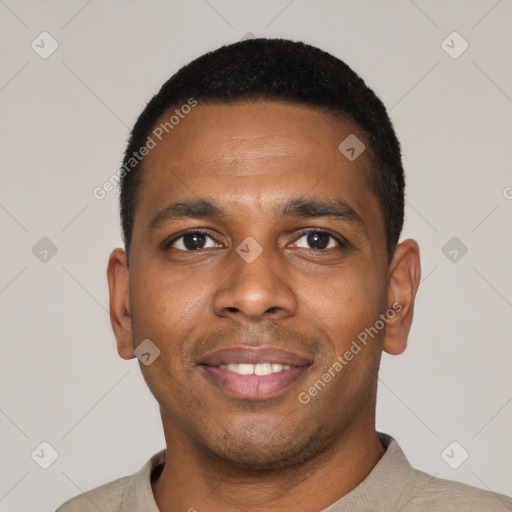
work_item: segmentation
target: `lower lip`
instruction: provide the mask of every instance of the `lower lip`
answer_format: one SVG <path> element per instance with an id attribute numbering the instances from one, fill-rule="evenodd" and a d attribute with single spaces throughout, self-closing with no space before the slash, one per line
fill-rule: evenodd
<path id="1" fill-rule="evenodd" d="M 308 370 L 309 366 L 291 367 L 290 369 L 261 376 L 253 375 L 241 375 L 218 367 L 205 365 L 200 365 L 208 377 L 227 394 L 235 398 L 256 399 L 265 399 L 276 395 L 293 384 Z"/>

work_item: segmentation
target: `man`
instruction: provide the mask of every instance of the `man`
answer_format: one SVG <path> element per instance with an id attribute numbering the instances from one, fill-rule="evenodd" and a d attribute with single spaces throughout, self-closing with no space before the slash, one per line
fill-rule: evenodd
<path id="1" fill-rule="evenodd" d="M 339 511 L 512 510 L 511 498 L 433 477 L 412 468 L 394 439 L 375 430 L 377 375 L 382 351 L 399 355 L 406 347 L 420 275 L 419 245 L 411 239 L 398 243 L 403 223 L 404 183 L 400 147 L 382 102 L 346 64 L 313 46 L 284 40 L 253 39 L 226 46 L 200 57 L 176 73 L 151 100 L 135 124 L 120 173 L 122 224 L 125 248 L 112 251 L 108 266 L 111 318 L 120 357 L 139 358 L 145 380 L 159 404 L 167 448 L 150 459 L 138 473 L 103 486 L 64 504 L 58 511 L 210 512 L 237 511 Z"/>

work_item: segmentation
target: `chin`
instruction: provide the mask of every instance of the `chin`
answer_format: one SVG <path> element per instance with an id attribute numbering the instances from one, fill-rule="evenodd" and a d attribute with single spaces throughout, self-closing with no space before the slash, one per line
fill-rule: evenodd
<path id="1" fill-rule="evenodd" d="M 281 472 L 311 460 L 329 448 L 332 443 L 318 432 L 308 435 L 302 429 L 300 433 L 287 431 L 287 435 L 265 432 L 264 435 L 247 432 L 226 435 L 221 441 L 203 445 L 203 449 L 218 463 L 231 468 L 238 473 L 255 474 Z"/>

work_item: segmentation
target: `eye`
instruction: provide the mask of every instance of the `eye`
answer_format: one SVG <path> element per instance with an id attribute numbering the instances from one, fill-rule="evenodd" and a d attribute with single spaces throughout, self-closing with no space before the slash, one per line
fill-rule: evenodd
<path id="1" fill-rule="evenodd" d="M 315 230 L 303 233 L 299 240 L 306 238 L 306 243 L 312 246 L 313 250 L 318 250 L 331 249 L 337 247 L 345 247 L 346 243 L 338 239 L 329 233 L 325 231 L 321 230 Z M 312 247 L 302 246 L 298 246 L 302 248 L 310 249 Z M 296 240 L 295 244 L 298 242 Z"/>
<path id="2" fill-rule="evenodd" d="M 172 247 L 177 250 L 189 252 L 206 248 L 215 247 L 215 245 L 207 245 L 206 239 L 209 239 L 214 242 L 213 238 L 205 231 L 197 230 L 190 230 L 174 238 L 165 244 L 165 248 L 167 249 Z"/>
<path id="3" fill-rule="evenodd" d="M 221 246 L 221 244 L 218 244 L 208 232 L 198 229 L 187 231 L 165 243 L 165 249 L 173 248 L 179 251 L 189 252 Z M 302 248 L 322 251 L 327 249 L 340 248 L 346 247 L 347 243 L 326 231 L 317 229 L 317 230 L 305 232 L 294 242 L 294 245 Z M 305 245 L 297 245 L 301 239 L 305 239 Z M 211 241 L 208 246 L 208 239 Z"/>

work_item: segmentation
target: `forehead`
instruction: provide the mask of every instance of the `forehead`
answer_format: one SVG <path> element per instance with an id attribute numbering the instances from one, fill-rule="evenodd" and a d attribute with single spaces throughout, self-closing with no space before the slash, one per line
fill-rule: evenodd
<path id="1" fill-rule="evenodd" d="M 172 202 L 209 197 L 224 204 L 226 212 L 237 210 L 236 216 L 270 206 L 274 215 L 276 205 L 292 197 L 341 200 L 349 204 L 362 218 L 380 216 L 377 201 L 369 186 L 368 177 L 371 170 L 371 156 L 365 135 L 354 124 L 312 107 L 266 100 L 221 104 L 198 104 L 175 124 L 170 125 L 160 134 L 161 140 L 151 134 L 156 144 L 145 158 L 141 188 L 138 193 L 135 224 L 146 227 L 156 212 Z M 355 135 L 366 147 L 362 154 L 352 162 L 340 151 L 339 146 L 347 137 Z M 168 121 L 173 112 L 166 112 L 156 124 L 157 127 Z"/>
<path id="2" fill-rule="evenodd" d="M 275 165 L 279 163 L 279 157 L 285 157 L 284 165 L 289 165 L 290 160 L 318 162 L 319 156 L 324 163 L 339 158 L 340 154 L 338 146 L 347 135 L 356 134 L 361 140 L 366 138 L 354 123 L 337 118 L 319 108 L 279 101 L 261 100 L 257 101 L 242 101 L 231 103 L 200 103 L 180 119 L 168 112 L 162 115 L 155 127 L 160 133 L 155 147 L 146 158 L 146 168 L 151 168 L 156 159 L 159 165 L 164 159 L 169 166 L 178 166 L 183 163 L 191 164 L 199 160 L 202 166 L 209 161 L 214 167 L 217 159 L 230 158 L 234 164 L 241 163 L 236 170 L 243 174 L 243 162 L 250 160 L 253 164 L 257 161 L 272 158 Z M 352 166 L 363 172 L 368 170 L 369 152 Z M 172 115 L 175 125 L 166 124 Z"/>

